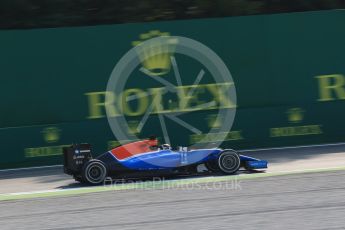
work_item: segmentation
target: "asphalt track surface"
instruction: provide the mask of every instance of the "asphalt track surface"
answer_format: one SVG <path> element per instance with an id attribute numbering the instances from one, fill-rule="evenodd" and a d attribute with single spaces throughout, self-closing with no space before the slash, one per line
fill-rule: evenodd
<path id="1" fill-rule="evenodd" d="M 250 179 L 246 180 L 230 180 L 222 182 L 195 184 L 187 186 L 152 189 L 123 190 L 55 197 L 0 201 L 0 229 L 177 229 L 181 228 L 192 229 L 303 229 L 345 229 L 345 170 L 328 172 L 308 173 Z M 265 158 L 271 162 L 270 167 L 271 172 L 305 169 L 341 167 L 345 165 L 345 145 L 335 146 L 248 152 L 248 155 Z M 71 188 L 80 186 L 61 173 L 61 168 L 49 168 L 32 170 L 0 172 L 0 194 L 4 193 L 44 189 Z"/>

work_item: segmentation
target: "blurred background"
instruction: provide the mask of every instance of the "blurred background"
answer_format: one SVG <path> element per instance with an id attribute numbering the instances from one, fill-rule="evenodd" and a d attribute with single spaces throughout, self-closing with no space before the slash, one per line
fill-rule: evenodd
<path id="1" fill-rule="evenodd" d="M 161 20 L 172 20 L 202 18 L 224 17 L 246 15 L 266 14 L 292 12 L 311 11 L 345 8 L 345 0 L 236 0 L 172 0 L 168 1 L 154 0 L 99 0 L 97 1 L 89 0 L 3 0 L 0 3 L 0 28 L 29 28 L 50 27 L 73 26 L 105 24 L 160 21 Z"/>
<path id="2" fill-rule="evenodd" d="M 345 10 L 345 0 L 230 0 L 73 0 L 1 0 L 0 5 L 0 143 L 1 150 L 0 168 L 6 168 L 62 164 L 62 148 L 73 143 L 87 142 L 92 144 L 96 156 L 129 139 L 117 140 L 110 128 L 105 111 L 105 104 L 111 104 L 116 118 L 124 115 L 128 124 L 127 133 L 136 135 L 140 139 L 153 135 L 163 137 L 162 122 L 157 114 L 170 115 L 164 121 L 170 140 L 160 139 L 174 146 L 189 146 L 200 142 L 221 144 L 222 148 L 248 149 L 344 142 L 345 86 Z M 160 35 L 183 36 L 202 43 L 218 55 L 232 74 L 233 82 L 215 82 L 211 72 L 196 59 L 174 53 L 185 89 L 196 88 L 197 96 L 191 100 L 178 94 L 165 95 L 161 97 L 162 110 L 150 113 L 145 125 L 139 128 L 149 106 L 154 101 L 149 91 L 165 88 L 157 79 L 161 78 L 176 85 L 176 80 L 168 57 L 163 57 L 130 67 L 132 72 L 122 92 L 112 95 L 112 101 L 106 101 L 107 83 L 114 68 L 121 58 L 136 44 Z M 219 117 L 217 112 L 225 107 L 237 110 L 232 130 L 222 130 L 227 117 Z M 167 69 L 166 74 L 152 78 L 140 72 L 140 66 Z M 121 95 L 147 95 L 140 99 L 125 103 L 126 109 L 119 109 Z M 237 103 L 223 95 L 228 84 L 236 87 Z M 202 108 L 202 102 L 216 101 L 215 107 Z M 201 69 L 205 74 L 199 84 L 193 85 Z M 178 113 L 179 121 L 170 119 L 174 112 Z"/>

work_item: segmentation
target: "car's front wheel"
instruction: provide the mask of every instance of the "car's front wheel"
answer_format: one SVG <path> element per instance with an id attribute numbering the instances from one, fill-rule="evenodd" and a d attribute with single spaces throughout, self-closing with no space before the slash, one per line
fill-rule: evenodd
<path id="1" fill-rule="evenodd" d="M 236 173 L 239 169 L 241 165 L 240 157 L 238 153 L 237 153 L 233 150 L 226 150 L 219 154 L 217 164 L 218 162 L 218 166 L 221 172 L 225 174 L 232 174 Z"/>
<path id="2" fill-rule="evenodd" d="M 84 165 L 82 173 L 82 181 L 90 184 L 95 185 L 103 183 L 107 175 L 107 171 L 105 166 L 103 162 L 99 160 L 98 160 L 95 159 L 91 160 Z"/>

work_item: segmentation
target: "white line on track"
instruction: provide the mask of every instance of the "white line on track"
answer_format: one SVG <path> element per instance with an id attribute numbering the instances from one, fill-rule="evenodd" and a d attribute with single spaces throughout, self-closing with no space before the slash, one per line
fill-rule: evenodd
<path id="1" fill-rule="evenodd" d="M 36 194 L 47 193 L 51 193 L 65 191 L 82 190 L 92 189 L 96 187 L 89 186 L 91 187 L 84 187 L 74 188 L 58 189 L 42 190 L 32 191 L 24 192 L 6 193 L 0 193 L 0 197 L 2 195 L 14 195 L 12 196 L 21 195 L 27 195 Z"/>
<path id="2" fill-rule="evenodd" d="M 58 167 L 62 167 L 62 165 L 51 165 L 49 166 L 43 166 L 31 167 L 21 168 L 5 169 L 0 170 L 0 172 L 5 172 L 16 171 L 29 170 L 40 169 L 53 168 Z"/>

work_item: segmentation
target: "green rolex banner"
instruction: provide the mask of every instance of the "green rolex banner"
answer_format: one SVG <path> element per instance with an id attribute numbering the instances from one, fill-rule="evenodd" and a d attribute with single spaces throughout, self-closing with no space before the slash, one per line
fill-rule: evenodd
<path id="1" fill-rule="evenodd" d="M 58 164 L 62 163 L 62 147 L 77 142 L 88 142 L 92 144 L 94 153 L 99 154 L 125 141 L 157 134 L 162 142 L 169 142 L 173 145 L 191 146 L 203 144 L 242 149 L 341 142 L 345 141 L 345 45 L 345 11 L 341 10 L 223 18 L 82 27 L 0 31 L 0 64 L 1 90 L 0 123 L 1 153 L 0 168 L 22 167 Z M 154 38 L 165 37 L 164 43 Z"/>

